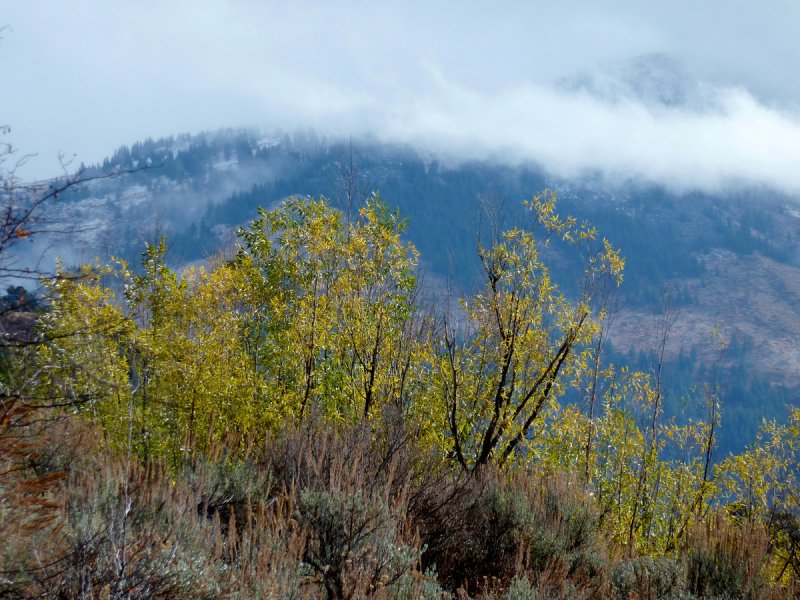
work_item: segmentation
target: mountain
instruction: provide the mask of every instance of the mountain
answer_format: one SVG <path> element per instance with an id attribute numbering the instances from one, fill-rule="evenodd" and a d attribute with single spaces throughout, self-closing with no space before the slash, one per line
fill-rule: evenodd
<path id="1" fill-rule="evenodd" d="M 583 92 L 593 97 L 610 103 L 635 102 L 647 107 L 677 108 L 701 111 L 716 108 L 718 103 L 713 87 L 699 79 L 681 62 L 672 56 L 661 53 L 649 53 L 624 60 L 601 65 L 593 70 L 583 71 L 569 77 L 564 77 L 557 81 L 558 87 L 569 92 Z"/>
<path id="2" fill-rule="evenodd" d="M 695 192 L 677 194 L 658 186 L 634 182 L 613 187 L 599 179 L 557 180 L 536 167 L 484 162 L 454 163 L 404 147 L 371 141 L 318 138 L 313 132 L 265 134 L 237 129 L 140 142 L 119 149 L 103 163 L 85 168 L 85 177 L 133 169 L 131 174 L 91 181 L 54 204 L 48 218 L 78 232 L 69 238 L 43 237 L 27 245 L 19 257 L 23 262 L 50 261 L 58 253 L 70 264 L 119 256 L 135 265 L 146 241 L 167 235 L 172 264 L 180 265 L 204 259 L 235 241 L 235 228 L 256 216 L 257 206 L 271 207 L 290 195 L 324 196 L 343 211 L 354 210 L 373 189 L 410 221 L 408 236 L 420 249 L 426 282 L 440 288 L 449 278 L 457 289 L 473 289 L 480 279 L 480 266 L 475 253 L 478 236 L 487 234 L 494 220 L 502 226 L 525 222 L 520 201 L 545 188 L 558 189 L 560 211 L 590 222 L 626 256 L 625 282 L 615 297 L 611 337 L 612 359 L 651 369 L 665 301 L 674 320 L 666 347 L 666 381 L 675 414 L 693 386 L 716 381 L 727 404 L 722 447 L 731 449 L 750 437 L 762 418 L 780 415 L 786 402 L 797 404 L 800 385 L 800 326 L 794 310 L 800 303 L 800 208 L 797 200 L 770 190 L 750 188 L 715 194 Z M 671 84 L 686 77 L 669 77 L 673 64 L 650 70 L 654 57 L 647 57 L 648 72 L 662 72 L 657 82 L 634 87 L 635 63 L 613 81 L 629 81 L 628 87 L 598 92 L 598 82 L 582 83 L 597 93 L 656 94 L 665 103 L 690 101 L 691 92 Z M 582 273 L 556 255 L 558 280 L 566 290 L 574 289 Z M 719 350 L 719 337 L 728 341 L 727 351 Z"/>

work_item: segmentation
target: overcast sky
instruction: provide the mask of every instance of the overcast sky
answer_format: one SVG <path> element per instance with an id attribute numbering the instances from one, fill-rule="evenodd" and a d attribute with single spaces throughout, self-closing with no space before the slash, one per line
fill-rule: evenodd
<path id="1" fill-rule="evenodd" d="M 456 158 L 487 158 L 538 163 L 558 176 L 575 176 L 588 171 L 614 178 L 640 177 L 678 187 L 711 189 L 741 181 L 772 186 L 800 196 L 800 1 L 782 1 L 553 1 L 369 2 L 223 0 L 70 0 L 0 0 L 0 74 L 0 122 L 13 128 L 7 139 L 23 152 L 39 153 L 26 173 L 42 176 L 55 173 L 58 152 L 87 163 L 98 162 L 120 145 L 154 137 L 226 127 L 312 128 L 323 134 L 361 135 L 368 132 L 382 139 L 406 142 Z"/>

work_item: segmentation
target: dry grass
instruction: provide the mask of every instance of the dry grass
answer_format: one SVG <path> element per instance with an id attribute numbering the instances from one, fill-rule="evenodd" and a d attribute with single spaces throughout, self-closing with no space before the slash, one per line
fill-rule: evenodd
<path id="1" fill-rule="evenodd" d="M 263 447 L 232 459 L 240 443 L 218 448 L 185 472 L 175 473 L 156 463 L 142 464 L 103 452 L 100 438 L 79 420 L 38 421 L 29 417 L 0 437 L 0 449 L 6 472 L 2 480 L 0 571 L 0 596 L 60 598 L 409 598 L 481 598 L 485 599 L 718 597 L 791 598 L 797 588 L 771 584 L 774 549 L 767 527 L 715 515 L 691 531 L 688 550 L 674 557 L 641 557 L 618 562 L 602 531 L 591 499 L 567 476 L 542 478 L 527 472 L 485 470 L 478 476 L 466 476 L 437 457 L 415 447 L 414 436 L 396 428 L 335 430 L 317 425 L 286 432 Z"/>

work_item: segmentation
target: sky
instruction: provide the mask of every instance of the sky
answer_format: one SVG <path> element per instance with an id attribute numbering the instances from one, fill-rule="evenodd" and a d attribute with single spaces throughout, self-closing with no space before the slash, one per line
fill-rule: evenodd
<path id="1" fill-rule="evenodd" d="M 293 130 L 310 128 L 323 135 L 362 136 L 409 144 L 457 160 L 485 159 L 537 164 L 558 177 L 578 177 L 589 173 L 619 182 L 641 179 L 677 188 L 713 191 L 742 184 L 768 186 L 800 198 L 800 4 L 795 0 L 754 2 L 733 0 L 569 1 L 379 1 L 166 0 L 0 0 L 0 123 L 12 129 L 2 137 L 22 154 L 36 153 L 21 172 L 31 178 L 58 174 L 60 155 L 73 166 L 99 162 L 120 146 L 148 138 L 229 127 Z"/>

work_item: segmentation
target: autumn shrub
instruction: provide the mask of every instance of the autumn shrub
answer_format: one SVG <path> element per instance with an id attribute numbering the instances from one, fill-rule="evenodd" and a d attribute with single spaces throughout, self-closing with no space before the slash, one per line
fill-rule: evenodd
<path id="1" fill-rule="evenodd" d="M 298 493 L 297 520 L 308 536 L 303 562 L 325 589 L 328 598 L 339 598 L 365 596 L 380 588 L 392 589 L 403 575 L 410 572 L 419 562 L 420 548 L 405 543 L 400 535 L 398 517 L 393 514 L 384 498 L 377 496 L 369 496 L 360 490 L 347 490 L 327 491 L 307 488 Z"/>
<path id="2" fill-rule="evenodd" d="M 24 597 L 24 592 L 36 576 L 35 571 L 40 570 L 40 565 L 50 563 L 57 554 L 52 547 L 52 541 L 62 527 L 59 521 L 62 505 L 56 493 L 64 474 L 59 474 L 58 479 L 52 476 L 19 478 L 15 481 L 5 478 L 0 487 L 0 597 Z"/>
<path id="3" fill-rule="evenodd" d="M 288 430 L 242 458 L 239 441 L 197 459 L 195 466 L 176 472 L 156 462 L 143 463 L 103 451 L 89 431 L 71 431 L 64 420 L 49 430 L 86 448 L 82 455 L 64 443 L 62 451 L 45 453 L 53 471 L 29 469 L 24 477 L 0 481 L 6 502 L 1 508 L 4 547 L 0 549 L 0 593 L 15 597 L 77 597 L 369 598 L 471 598 L 491 600 L 510 598 L 792 598 L 792 588 L 772 586 L 775 547 L 766 525 L 714 515 L 689 531 L 686 549 L 677 549 L 673 557 L 641 556 L 612 564 L 593 501 L 569 475 L 534 476 L 529 469 L 486 469 L 471 475 L 415 445 L 412 435 L 368 425 L 335 429 L 315 424 Z M 792 536 L 791 520 L 783 519 L 780 535 Z"/>
<path id="4" fill-rule="evenodd" d="M 294 430 L 247 459 L 236 456 L 237 444 L 197 459 L 195 466 L 177 472 L 163 464 L 150 461 L 143 464 L 131 455 L 90 451 L 68 465 L 69 470 L 41 477 L 26 476 L 0 509 L 6 544 L 0 551 L 0 592 L 18 597 L 87 597 L 398 598 L 441 598 L 434 570 L 420 571 L 421 544 L 408 522 L 406 488 L 393 463 L 394 450 L 365 430 L 353 428 L 346 431 Z M 12 491 L 5 478 L 3 491 Z"/>
<path id="5" fill-rule="evenodd" d="M 516 521 L 520 547 L 520 560 L 519 571 L 536 583 L 540 593 L 561 595 L 578 598 L 602 597 L 606 586 L 607 551 L 597 515 L 589 497 L 565 477 L 534 478 L 528 473 L 512 473 L 509 478 L 498 513 L 509 515 Z"/>
<path id="6" fill-rule="evenodd" d="M 739 525 L 729 522 L 723 512 L 718 512 L 696 527 L 690 536 L 687 552 L 687 580 L 689 591 L 698 596 L 708 597 L 755 598 L 769 598 L 772 592 L 768 583 L 762 575 L 768 560 L 768 539 L 763 527 L 746 522 Z"/>
<path id="7" fill-rule="evenodd" d="M 435 486 L 427 486 L 413 495 L 410 511 L 412 522 L 417 526 L 426 549 L 422 557 L 424 565 L 435 565 L 443 586 L 454 592 L 460 588 L 466 593 L 499 593 L 521 578 L 531 582 L 544 593 L 565 592 L 571 586 L 576 597 L 599 596 L 605 585 L 606 558 L 599 524 L 588 499 L 565 481 L 539 478 L 528 474 L 487 470 L 478 477 L 455 473 L 439 480 Z"/>
<path id="8" fill-rule="evenodd" d="M 408 515 L 413 528 L 418 531 L 425 550 L 422 556 L 422 564 L 425 569 L 435 568 L 440 582 L 447 590 L 454 591 L 466 582 L 478 580 L 487 572 L 480 563 L 486 555 L 481 542 L 484 538 L 482 533 L 486 519 L 482 501 L 489 484 L 485 481 L 461 472 L 429 464 L 427 470 L 411 480 L 408 492 Z"/>
<path id="9" fill-rule="evenodd" d="M 63 527 L 62 516 L 65 504 L 63 494 L 65 483 L 77 456 L 93 447 L 91 432 L 81 423 L 37 406 L 20 395 L 3 395 L 0 404 L 0 595 L 23 595 L 29 583 L 37 578 L 45 566 L 58 557 L 59 545 L 53 542 Z"/>
<path id="10" fill-rule="evenodd" d="M 524 578 L 515 577 L 509 586 L 505 598 L 507 600 L 538 600 L 539 596 L 538 590 L 528 582 L 528 580 Z"/>
<path id="11" fill-rule="evenodd" d="M 611 574 L 611 579 L 616 597 L 620 600 L 634 599 L 645 600 L 674 597 L 684 592 L 686 586 L 685 567 L 682 561 L 667 557 L 642 556 L 625 560 L 616 565 Z"/>
<path id="12" fill-rule="evenodd" d="M 253 460 L 242 458 L 225 451 L 223 446 L 216 446 L 210 456 L 201 457 L 197 464 L 184 475 L 198 496 L 197 513 L 210 520 L 218 516 L 224 529 L 233 515 L 239 527 L 244 525 L 244 517 L 248 510 L 262 502 L 268 502 L 279 490 L 275 490 L 269 472 Z"/>
<path id="13" fill-rule="evenodd" d="M 770 551 L 772 555 L 773 575 L 775 581 L 781 583 L 786 581 L 790 584 L 799 584 L 797 580 L 800 576 L 800 516 L 784 510 L 775 510 L 768 520 L 768 529 L 770 537 Z"/>
<path id="14" fill-rule="evenodd" d="M 216 572 L 220 568 L 205 551 L 204 541 L 196 519 L 191 495 L 184 486 L 176 486 L 163 478 L 163 471 L 151 464 L 146 467 L 111 462 L 99 466 L 97 470 L 74 469 L 64 483 L 57 498 L 64 509 L 52 526 L 27 539 L 31 554 L 28 559 L 18 562 L 11 580 L 19 597 L 76 597 L 185 598 L 214 597 L 217 591 L 214 586 Z"/>
<path id="15" fill-rule="evenodd" d="M 83 453 L 70 459 L 75 452 L 48 455 L 67 470 L 37 476 L 33 470 L 21 471 L 15 483 L 5 476 L 0 482 L 3 498 L 0 513 L 2 528 L 0 550 L 0 597 L 212 598 L 221 597 L 260 597 L 301 598 L 303 577 L 299 570 L 305 537 L 295 518 L 293 498 L 284 494 L 267 495 L 269 488 L 251 464 L 223 460 L 219 455 L 201 461 L 190 473 L 170 474 L 164 466 L 151 462 L 143 465 L 123 455 L 107 453 L 87 441 L 90 435 L 79 437 L 69 432 L 69 420 L 60 422 L 50 430 L 63 435 L 62 440 L 80 440 Z"/>
<path id="16" fill-rule="evenodd" d="M 388 439 L 386 433 L 366 425 L 342 427 L 338 430 L 308 422 L 302 427 L 287 430 L 269 441 L 265 450 L 264 467 L 270 474 L 272 482 L 294 498 L 295 504 L 293 519 L 304 533 L 305 541 L 300 568 L 305 578 L 304 593 L 310 597 L 345 598 L 378 597 L 438 598 L 441 593 L 435 578 L 420 571 L 420 563 L 424 548 L 408 517 L 410 482 L 418 472 L 410 444 L 397 439 Z"/>
<path id="17" fill-rule="evenodd" d="M 226 568 L 219 578 L 220 596 L 235 598 L 270 598 L 293 599 L 312 597 L 305 586 L 307 578 L 302 570 L 302 558 L 305 550 L 306 533 L 296 522 L 295 498 L 290 494 L 279 494 L 268 501 L 255 504 L 245 501 L 241 515 L 232 510 L 225 528 L 219 513 L 215 513 L 211 525 L 212 536 L 208 541 L 214 549 L 214 557 L 225 564 Z"/>

